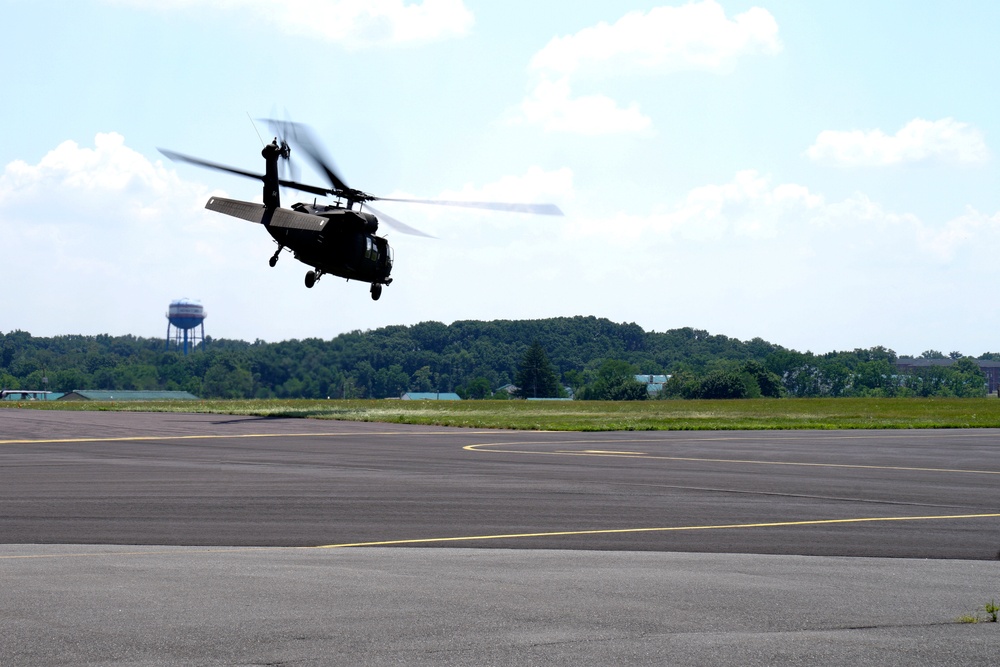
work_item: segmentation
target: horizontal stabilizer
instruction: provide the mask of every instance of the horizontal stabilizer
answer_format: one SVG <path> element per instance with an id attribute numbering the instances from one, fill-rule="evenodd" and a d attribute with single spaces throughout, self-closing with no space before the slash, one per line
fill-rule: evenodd
<path id="1" fill-rule="evenodd" d="M 265 212 L 265 207 L 261 204 L 228 199 L 219 197 L 211 197 L 206 204 L 206 208 L 220 213 L 252 222 L 261 223 Z"/>
<path id="2" fill-rule="evenodd" d="M 267 215 L 267 209 L 261 204 L 217 197 L 211 197 L 206 204 L 206 208 L 220 213 L 252 222 L 263 224 Z M 267 224 L 277 227 L 308 230 L 318 232 L 323 230 L 328 221 L 326 218 L 293 211 L 288 209 L 279 208 L 274 209 Z"/>

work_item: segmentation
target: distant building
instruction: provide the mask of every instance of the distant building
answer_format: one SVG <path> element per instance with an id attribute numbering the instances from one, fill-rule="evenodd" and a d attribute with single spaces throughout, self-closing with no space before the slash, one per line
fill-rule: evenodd
<path id="1" fill-rule="evenodd" d="M 659 394 L 663 389 L 670 376 L 668 375 L 642 374 L 635 375 L 635 380 L 646 385 L 648 395 L 654 395 Z"/>
<path id="2" fill-rule="evenodd" d="M 103 401 L 141 401 L 164 400 L 198 400 L 197 396 L 185 391 L 150 391 L 128 390 L 75 390 L 62 396 L 59 400 L 76 401 L 90 400 Z"/>
<path id="3" fill-rule="evenodd" d="M 900 357 L 896 362 L 897 369 L 904 371 L 920 368 L 939 366 L 949 367 L 955 363 L 955 359 L 931 359 Z M 997 392 L 1000 387 L 1000 361 L 974 360 L 986 377 L 987 392 L 992 394 Z"/>
<path id="4" fill-rule="evenodd" d="M 449 392 L 406 392 L 401 397 L 402 400 L 461 400 L 461 397 L 457 393 Z"/>
<path id="5" fill-rule="evenodd" d="M 64 395 L 59 392 L 54 392 L 42 390 L 31 390 L 5 389 L 0 391 L 0 400 L 15 401 L 32 401 L 36 400 L 43 401 L 47 401 L 56 400 Z"/>

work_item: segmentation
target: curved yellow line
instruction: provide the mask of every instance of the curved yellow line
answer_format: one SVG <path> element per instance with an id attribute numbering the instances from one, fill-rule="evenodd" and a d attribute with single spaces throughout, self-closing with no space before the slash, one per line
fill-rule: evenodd
<path id="1" fill-rule="evenodd" d="M 439 538 L 422 538 L 323 545 L 303 548 L 312 549 L 332 549 L 352 547 L 365 547 L 441 543 L 525 538 L 615 534 L 688 531 L 806 526 L 876 522 L 886 522 L 971 519 L 978 518 L 999 518 L 1000 513 L 923 516 L 891 517 L 871 517 L 740 524 L 612 529 L 604 529 L 507 534 L 451 537 Z"/>
<path id="2" fill-rule="evenodd" d="M 502 446 L 549 444 L 541 442 L 525 442 L 521 443 L 483 443 L 464 446 L 464 450 L 478 452 L 547 455 L 636 458 L 658 460 L 692 462 L 787 466 L 832 468 L 932 472 L 995 475 L 1000 475 L 1000 470 L 957 469 L 899 466 L 886 466 L 859 464 L 852 464 L 734 459 L 651 455 L 634 452 L 618 452 L 589 450 L 573 451 L 569 450 L 545 451 L 502 449 L 491 449 Z M 652 443 L 648 440 L 637 440 L 633 441 L 614 441 L 617 442 L 639 442 Z M 560 442 L 552 444 L 566 445 L 571 443 Z"/>
<path id="3" fill-rule="evenodd" d="M 394 546 L 526 538 L 638 533 L 788 527 L 880 522 L 922 521 L 929 520 L 955 520 L 985 518 L 1000 518 L 1000 512 L 979 514 L 890 517 L 870 517 L 758 523 L 614 529 L 601 529 L 508 534 L 406 539 L 334 544 L 298 547 L 209 547 L 186 549 L 180 547 L 173 549 L 156 548 L 146 551 L 116 551 L 45 554 L 0 555 L 0 560 L 74 558 L 137 556 L 191 554 L 212 554 L 280 550 L 288 549 L 299 550 L 336 549 L 356 547 Z"/>

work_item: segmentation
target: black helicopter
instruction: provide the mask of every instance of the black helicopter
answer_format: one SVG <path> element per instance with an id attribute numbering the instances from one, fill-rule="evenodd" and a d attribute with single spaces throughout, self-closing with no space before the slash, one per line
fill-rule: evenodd
<path id="1" fill-rule="evenodd" d="M 160 148 L 160 152 L 168 158 L 263 181 L 263 204 L 216 197 L 209 198 L 205 208 L 248 221 L 263 224 L 279 247 L 269 259 L 270 266 L 275 266 L 282 251 L 287 248 L 294 253 L 294 258 L 313 268 L 305 274 L 305 286 L 310 289 L 325 273 L 369 283 L 372 300 L 379 300 L 383 286 L 392 283 L 393 252 L 386 239 L 376 234 L 380 220 L 400 232 L 420 236 L 430 236 L 370 207 L 373 200 L 454 206 L 561 216 L 561 210 L 553 204 L 530 204 L 404 199 L 393 199 L 375 196 L 349 187 L 337 173 L 306 126 L 288 121 L 270 120 L 269 124 L 278 136 L 262 150 L 266 173 L 258 174 Z M 279 177 L 279 159 L 289 164 L 291 149 L 289 141 L 297 146 L 314 166 L 328 178 L 331 187 L 312 186 Z M 333 196 L 334 204 L 296 203 L 290 209 L 280 207 L 279 187 L 297 190 L 320 196 Z"/>

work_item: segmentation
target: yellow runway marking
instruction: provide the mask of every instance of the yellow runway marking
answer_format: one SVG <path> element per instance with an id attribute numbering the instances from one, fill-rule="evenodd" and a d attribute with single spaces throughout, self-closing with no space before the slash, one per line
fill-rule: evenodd
<path id="1" fill-rule="evenodd" d="M 36 554 L 0 555 L 0 560 L 109 557 L 134 556 L 243 553 L 259 551 L 339 549 L 354 547 L 396 546 L 545 537 L 623 534 L 764 528 L 795 527 L 844 524 L 941 520 L 960 520 L 986 518 L 1000 518 L 1000 513 L 889 517 L 872 517 L 714 525 L 607 529 L 465 536 L 438 538 L 422 538 L 348 543 L 298 547 L 241 547 L 193 548 L 177 547 L 169 550 L 160 548 L 147 551 L 103 551 L 54 554 Z"/>
<path id="2" fill-rule="evenodd" d="M 333 432 L 311 433 L 260 433 L 236 434 L 171 435 L 135 436 L 111 437 L 83 437 L 52 439 L 30 439 L 0 440 L 0 445 L 31 444 L 56 444 L 106 442 L 130 442 L 180 440 L 240 439 L 290 437 L 308 438 L 317 437 L 378 436 L 407 435 L 419 436 L 436 435 L 455 435 L 454 431 L 427 432 L 395 431 L 386 431 L 384 432 Z M 463 435 L 489 433 L 491 431 L 471 431 L 462 433 Z"/>
<path id="3" fill-rule="evenodd" d="M 549 451 L 502 449 L 493 449 L 497 447 L 509 447 L 519 445 L 529 445 L 550 444 L 541 442 L 525 442 L 521 443 L 485 443 L 463 446 L 464 450 L 476 452 L 546 455 L 615 457 L 640 458 L 654 460 L 759 465 L 815 467 L 826 468 L 931 472 L 996 475 L 1000 475 L 1000 470 L 957 469 L 901 466 L 892 466 L 861 464 L 845 464 L 810 462 L 780 461 L 699 457 L 691 457 L 652 455 L 634 452 L 619 452 L 595 450 L 561 450 Z M 564 445 L 569 443 L 560 442 L 552 444 Z"/>
<path id="4" fill-rule="evenodd" d="M 365 547 L 399 545 L 413 545 L 438 543 L 546 537 L 647 533 L 759 528 L 790 527 L 861 523 L 972 519 L 981 518 L 999 518 L 1000 513 L 981 514 L 922 516 L 888 517 L 871 517 L 760 523 L 666 527 L 564 531 L 529 533 L 410 539 L 324 545 L 305 548 L 314 549 L 332 549 L 352 547 Z"/>
<path id="5" fill-rule="evenodd" d="M 297 548 L 295 547 L 230 547 L 208 548 L 195 548 L 178 546 L 171 550 L 153 549 L 146 551 L 115 551 L 42 554 L 0 555 L 0 560 L 44 559 L 65 558 L 87 558 L 125 556 L 177 555 L 182 556 L 194 554 L 206 554 L 241 553 L 267 551 L 283 548 Z"/>

